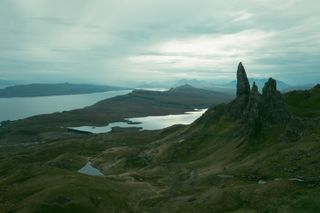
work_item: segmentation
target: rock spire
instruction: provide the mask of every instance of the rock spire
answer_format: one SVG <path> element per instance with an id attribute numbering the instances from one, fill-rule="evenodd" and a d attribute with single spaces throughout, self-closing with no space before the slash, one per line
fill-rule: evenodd
<path id="1" fill-rule="evenodd" d="M 250 85 L 247 76 L 246 72 L 242 64 L 242 62 L 240 62 L 238 66 L 237 75 L 237 97 L 239 97 L 243 95 L 249 95 L 250 93 Z"/>
<path id="2" fill-rule="evenodd" d="M 246 72 L 241 62 L 240 62 L 238 67 L 237 74 L 237 96 L 235 100 L 231 102 L 228 106 L 228 114 L 230 119 L 236 119 L 241 121 L 242 131 L 244 130 L 248 131 L 251 135 L 259 132 L 261 128 L 280 123 L 286 123 L 290 120 L 290 116 L 285 103 L 283 99 L 282 95 L 277 89 L 277 84 L 275 80 L 271 78 L 266 82 L 264 86 L 261 94 L 256 84 L 254 82 L 250 91 L 250 85 L 247 77 Z"/>
<path id="3" fill-rule="evenodd" d="M 243 118 L 245 123 L 248 128 L 250 134 L 253 135 L 259 132 L 260 129 L 262 124 L 261 112 L 262 102 L 262 97 L 258 90 L 258 88 L 254 81 L 249 98 L 249 100 L 245 113 L 245 117 Z"/>
<path id="4" fill-rule="evenodd" d="M 265 84 L 263 90 L 263 95 L 262 93 L 263 100 L 262 107 L 263 105 L 262 117 L 263 115 L 265 121 L 267 121 L 270 123 L 275 123 L 284 122 L 288 121 L 290 117 L 285 103 L 281 94 L 277 89 L 277 87 L 276 80 L 269 78 L 269 79 Z"/>

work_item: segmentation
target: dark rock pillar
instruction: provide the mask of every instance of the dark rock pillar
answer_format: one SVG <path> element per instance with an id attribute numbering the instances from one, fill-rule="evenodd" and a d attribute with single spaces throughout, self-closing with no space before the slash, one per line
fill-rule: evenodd
<path id="1" fill-rule="evenodd" d="M 242 95 L 249 95 L 250 93 L 250 85 L 247 76 L 246 72 L 241 62 L 240 62 L 238 66 L 237 75 L 237 97 L 240 97 Z"/>
<path id="2" fill-rule="evenodd" d="M 260 131 L 261 125 L 261 95 L 258 90 L 258 88 L 254 82 L 252 87 L 247 108 L 245 119 L 244 121 L 248 126 L 249 131 L 251 135 L 253 135 Z"/>
<path id="3" fill-rule="evenodd" d="M 246 111 L 250 93 L 250 85 L 247 76 L 246 72 L 241 62 L 240 62 L 238 66 L 237 75 L 237 96 L 235 100 L 231 102 L 230 106 L 229 107 L 229 114 L 231 118 L 236 119 L 241 119 Z"/>
<path id="4" fill-rule="evenodd" d="M 262 112 L 263 112 L 262 116 L 264 121 L 272 124 L 277 123 L 282 123 L 287 122 L 290 118 L 290 116 L 285 103 L 281 94 L 277 89 L 276 80 L 270 78 L 265 84 L 263 91 L 262 97 L 263 101 L 262 106 Z"/>

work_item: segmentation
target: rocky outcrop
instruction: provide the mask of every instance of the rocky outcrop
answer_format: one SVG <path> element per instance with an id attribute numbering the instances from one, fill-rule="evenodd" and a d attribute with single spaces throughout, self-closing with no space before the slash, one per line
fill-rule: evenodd
<path id="1" fill-rule="evenodd" d="M 261 117 L 263 118 L 264 122 L 267 122 L 271 124 L 286 122 L 290 119 L 290 116 L 285 103 L 281 94 L 277 89 L 276 82 L 277 81 L 271 78 L 266 82 L 266 83 L 263 89 L 262 99 L 262 104 Z"/>
<path id="2" fill-rule="evenodd" d="M 254 81 L 249 98 L 249 100 L 245 114 L 245 121 L 247 124 L 248 129 L 251 135 L 252 134 L 256 134 L 260 129 L 262 124 L 261 117 L 261 116 L 262 97 L 258 90 L 258 88 Z"/>
<path id="3" fill-rule="evenodd" d="M 303 118 L 295 116 L 292 116 L 289 121 L 288 121 L 283 133 L 281 134 L 279 138 L 279 142 L 283 143 L 298 142 L 302 137 L 303 139 L 304 134 L 308 132 L 308 130 L 313 129 L 320 129 L 320 119 L 319 117 L 309 118 Z M 309 139 L 312 141 L 318 142 L 318 138 L 312 138 L 314 139 Z"/>
<path id="4" fill-rule="evenodd" d="M 235 120 L 240 119 L 244 116 L 247 109 L 248 101 L 249 101 L 249 97 L 248 95 L 245 95 L 238 97 L 234 100 L 228 105 L 227 106 L 227 117 L 231 119 L 231 120 Z"/>
<path id="5" fill-rule="evenodd" d="M 223 119 L 233 122 L 235 121 L 239 122 L 239 128 L 234 132 L 234 136 L 254 135 L 259 133 L 262 129 L 271 127 L 276 124 L 282 124 L 287 126 L 291 120 L 286 104 L 281 94 L 277 89 L 277 81 L 271 78 L 265 83 L 261 94 L 255 82 L 253 84 L 251 90 L 246 72 L 241 62 L 238 67 L 237 76 L 237 95 L 235 99 L 228 104 L 224 104 L 216 106 L 210 109 L 199 119 L 195 122 L 201 122 L 209 125 Z M 299 123 L 292 121 L 286 130 L 287 134 L 283 138 L 298 138 L 300 134 L 298 130 Z"/>
<path id="6" fill-rule="evenodd" d="M 237 119 L 242 118 L 247 108 L 248 100 L 249 102 L 250 89 L 250 85 L 247 76 L 246 72 L 241 62 L 240 62 L 238 66 L 237 75 L 237 90 L 236 95 L 237 93 L 236 99 L 230 103 L 228 111 L 229 111 L 229 117 L 232 119 Z"/>
<path id="7" fill-rule="evenodd" d="M 291 118 L 286 127 L 283 134 L 281 134 L 279 138 L 279 142 L 285 143 L 290 142 L 295 142 L 299 140 L 303 135 L 303 128 L 304 130 L 303 120 L 297 117 L 293 117 L 295 118 Z"/>
<path id="8" fill-rule="evenodd" d="M 249 95 L 250 93 L 250 85 L 247 76 L 246 72 L 242 64 L 242 62 L 240 62 L 238 66 L 237 75 L 237 97 L 239 97 L 243 95 Z"/>
<path id="9" fill-rule="evenodd" d="M 281 94 L 277 89 L 277 85 L 275 80 L 271 78 L 265 83 L 262 94 L 260 94 L 257 85 L 254 83 L 251 89 L 249 83 L 246 72 L 241 62 L 238 67 L 237 76 L 237 95 L 236 99 L 229 104 L 227 111 L 230 119 L 240 119 L 241 123 L 242 131 L 250 132 L 248 134 L 255 134 L 259 132 L 261 128 L 280 123 L 287 123 L 290 118 L 286 105 Z"/>

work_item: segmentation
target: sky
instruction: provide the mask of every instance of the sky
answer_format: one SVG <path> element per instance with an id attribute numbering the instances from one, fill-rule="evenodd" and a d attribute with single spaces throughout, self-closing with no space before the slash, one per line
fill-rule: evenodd
<path id="1" fill-rule="evenodd" d="M 291 84 L 315 83 L 320 81 L 320 0 L 226 0 L 220 1 L 212 0 L 69 0 L 0 0 L 0 79 L 34 82 L 80 82 L 106 84 L 120 84 L 124 82 L 136 82 L 169 81 L 181 79 L 194 79 L 205 80 L 219 83 L 235 79 L 237 64 L 242 61 L 249 77 L 260 78 L 273 77 Z"/>

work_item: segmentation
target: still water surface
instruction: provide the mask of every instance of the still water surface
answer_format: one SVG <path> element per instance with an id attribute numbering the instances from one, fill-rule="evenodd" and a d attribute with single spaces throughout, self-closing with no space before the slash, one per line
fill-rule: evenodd
<path id="1" fill-rule="evenodd" d="M 58 112 L 82 108 L 93 104 L 104 99 L 115 97 L 115 96 L 128 94 L 132 90 L 123 90 L 119 91 L 112 91 L 100 93 L 73 95 L 52 96 L 38 97 L 10 98 L 0 98 L 0 122 L 6 120 L 15 120 L 24 118 L 36 115 L 43 114 Z"/>
<path id="2" fill-rule="evenodd" d="M 97 169 L 92 166 L 90 161 L 88 162 L 87 162 L 85 166 L 84 166 L 79 170 L 77 171 L 80 173 L 92 176 L 104 176 L 103 173 L 102 173 Z"/>
<path id="3" fill-rule="evenodd" d="M 88 126 L 74 127 L 70 127 L 70 129 L 81 131 L 89 132 L 97 134 L 110 132 L 114 127 L 120 127 L 124 128 L 133 127 L 139 128 L 143 130 L 153 130 L 162 129 L 177 124 L 186 124 L 184 125 L 190 124 L 202 115 L 207 109 L 203 109 L 199 110 L 196 110 L 191 112 L 187 112 L 183 114 L 174 115 L 156 116 L 150 116 L 137 118 L 133 118 L 125 119 L 129 122 L 118 122 L 110 123 L 109 125 L 100 127 Z"/>

